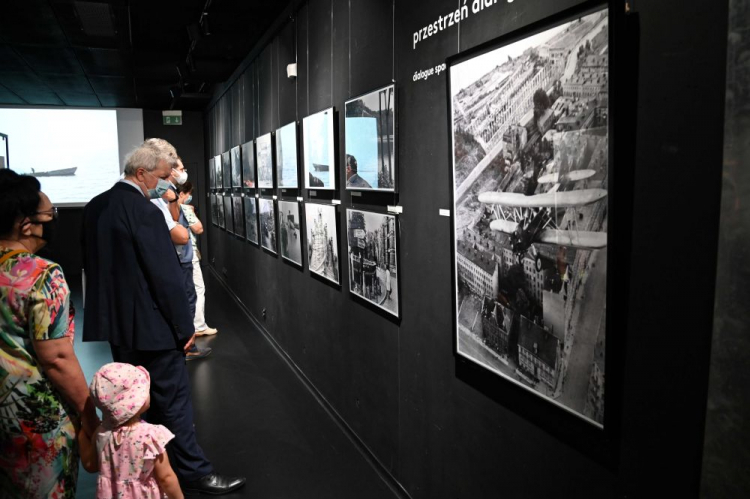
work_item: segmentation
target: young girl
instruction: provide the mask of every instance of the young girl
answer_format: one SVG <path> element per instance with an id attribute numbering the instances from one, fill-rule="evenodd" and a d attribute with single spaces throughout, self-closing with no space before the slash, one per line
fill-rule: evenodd
<path id="1" fill-rule="evenodd" d="M 98 471 L 97 499 L 141 499 L 184 499 L 178 481 L 170 463 L 164 446 L 175 436 L 162 425 L 154 425 L 141 421 L 140 417 L 149 407 L 150 376 L 144 368 L 121 363 L 111 363 L 102 367 L 94 376 L 89 388 L 94 402 L 102 411 L 103 419 L 94 436 L 95 446 L 84 430 L 79 431 L 79 449 L 84 469 L 92 473 Z"/>

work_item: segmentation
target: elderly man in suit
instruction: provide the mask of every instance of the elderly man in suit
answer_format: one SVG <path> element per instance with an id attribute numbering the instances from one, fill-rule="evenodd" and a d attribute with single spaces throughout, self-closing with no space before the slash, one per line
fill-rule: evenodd
<path id="1" fill-rule="evenodd" d="M 176 156 L 153 144 L 145 143 L 130 154 L 126 161 L 124 178 L 107 191 L 94 198 L 85 208 L 83 226 L 83 248 L 86 294 L 83 341 L 109 341 L 114 361 L 144 366 L 151 374 L 151 407 L 146 415 L 149 422 L 166 426 L 176 436 L 167 446 L 171 461 L 184 489 L 215 494 L 229 493 L 245 484 L 245 478 L 224 476 L 216 473 L 197 442 L 193 422 L 193 413 L 185 354 L 194 341 L 193 317 L 190 312 L 186 291 L 182 285 L 180 264 L 161 211 L 148 200 L 163 196 L 169 186 L 168 180 L 176 163 Z"/>

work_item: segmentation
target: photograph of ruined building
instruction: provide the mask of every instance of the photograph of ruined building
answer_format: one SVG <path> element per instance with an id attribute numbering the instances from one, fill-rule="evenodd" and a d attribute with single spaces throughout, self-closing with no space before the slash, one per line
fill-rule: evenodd
<path id="1" fill-rule="evenodd" d="M 335 206 L 312 203 L 305 203 L 308 265 L 311 272 L 315 273 L 339 285 L 339 263 L 337 229 L 336 222 L 337 217 Z"/>
<path id="2" fill-rule="evenodd" d="M 454 64 L 450 68 L 455 230 L 456 315 L 457 353 L 530 390 L 594 424 L 603 426 L 604 416 L 609 139 L 608 106 L 609 37 L 608 12 L 604 9 Z"/>

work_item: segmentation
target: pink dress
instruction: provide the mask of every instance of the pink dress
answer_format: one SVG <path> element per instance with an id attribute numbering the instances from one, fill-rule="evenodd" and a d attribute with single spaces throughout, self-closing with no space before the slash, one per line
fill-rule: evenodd
<path id="1" fill-rule="evenodd" d="M 161 425 L 153 425 L 143 421 L 131 426 L 122 426 L 110 431 L 106 430 L 101 426 L 97 429 L 96 439 L 100 468 L 97 487 L 97 499 L 160 499 L 164 497 L 154 474 L 155 460 L 158 456 L 166 451 L 165 446 L 174 436 L 168 429 Z"/>

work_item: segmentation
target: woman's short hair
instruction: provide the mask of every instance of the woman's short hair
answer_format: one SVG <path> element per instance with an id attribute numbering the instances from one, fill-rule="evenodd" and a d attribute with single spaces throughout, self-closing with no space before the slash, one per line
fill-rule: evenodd
<path id="1" fill-rule="evenodd" d="M 0 169 L 0 236 L 6 236 L 10 234 L 16 221 L 20 218 L 31 216 L 37 212 L 40 202 L 40 183 L 35 177 L 28 175 L 20 175 L 10 169 Z"/>
<path id="2" fill-rule="evenodd" d="M 187 181 L 183 184 L 178 186 L 177 189 L 179 193 L 190 194 L 193 190 L 193 184 L 189 181 Z"/>

